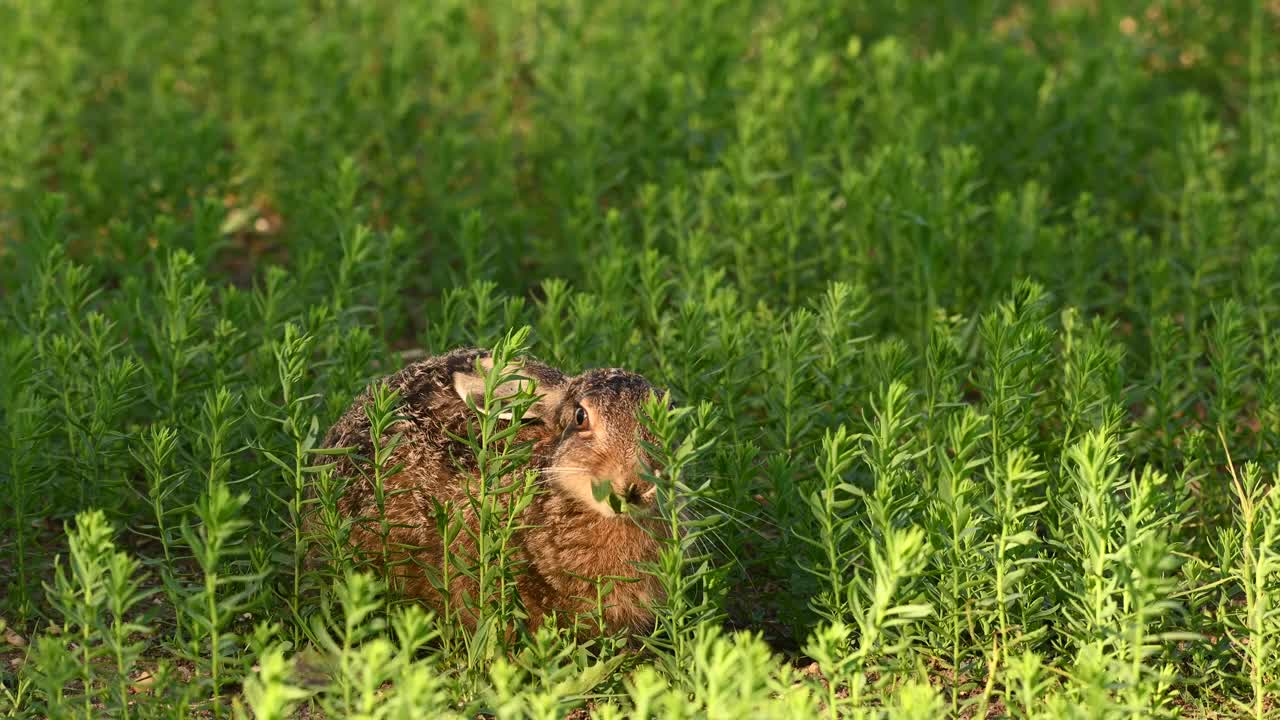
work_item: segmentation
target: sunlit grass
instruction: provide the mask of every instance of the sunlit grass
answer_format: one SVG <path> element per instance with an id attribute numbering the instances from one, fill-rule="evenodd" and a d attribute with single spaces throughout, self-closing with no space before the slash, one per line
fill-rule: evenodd
<path id="1" fill-rule="evenodd" d="M 0 4 L 0 663 L 0 713 L 18 717 L 331 717 L 905 717 L 1273 717 L 1277 708 L 1280 606 L 1276 477 L 1280 448 L 1280 193 L 1280 11 L 1264 2 L 977 2 L 507 3 L 70 3 L 40 0 Z M 552 625 L 521 634 L 511 544 L 533 481 L 509 470 L 528 457 L 485 421 L 469 440 L 483 470 L 475 555 L 449 554 L 433 581 L 470 577 L 481 591 L 438 614 L 397 596 L 395 577 L 352 550 L 332 453 L 316 452 L 325 431 L 367 384 L 416 358 L 462 345 L 533 354 L 571 373 L 593 366 L 627 366 L 672 392 L 676 410 L 656 401 L 645 409 L 671 484 L 665 550 L 651 568 L 667 593 L 652 634 L 581 639 Z M 376 489 L 394 469 L 380 444 L 366 463 Z M 370 417 L 389 427 L 399 398 L 379 390 Z M 431 519 L 446 538 L 468 530 L 443 506 Z M 387 518 L 357 519 L 388 538 Z"/>

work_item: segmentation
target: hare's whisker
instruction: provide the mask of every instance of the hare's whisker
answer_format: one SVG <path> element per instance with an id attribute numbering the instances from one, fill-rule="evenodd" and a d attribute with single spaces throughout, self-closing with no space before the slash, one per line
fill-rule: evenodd
<path id="1" fill-rule="evenodd" d="M 722 513 L 729 519 L 741 525 L 745 528 L 758 532 L 754 526 L 748 521 L 759 522 L 770 526 L 778 530 L 782 530 L 777 524 L 759 515 L 750 514 L 704 496 L 697 496 L 693 500 L 705 502 L 712 508 Z"/>
<path id="2" fill-rule="evenodd" d="M 544 474 L 551 477 L 578 477 L 583 476 L 594 477 L 595 473 L 584 469 L 554 469 L 548 468 L 543 470 Z"/>
<path id="3" fill-rule="evenodd" d="M 755 591 L 755 585 L 741 560 L 737 555 L 712 527 L 706 527 L 695 538 L 695 542 L 701 543 L 704 548 L 709 547 L 714 548 L 717 552 L 702 551 L 711 556 L 722 551 L 742 573 L 743 577 L 747 579 L 748 585 Z M 690 511 L 698 520 L 705 520 L 707 516 Z"/>

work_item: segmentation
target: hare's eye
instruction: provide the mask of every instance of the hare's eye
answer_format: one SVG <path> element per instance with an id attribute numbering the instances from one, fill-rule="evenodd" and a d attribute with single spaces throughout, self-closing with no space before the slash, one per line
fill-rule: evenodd
<path id="1" fill-rule="evenodd" d="M 574 420 L 576 426 L 580 429 L 584 429 L 588 420 L 588 414 L 584 407 L 578 406 L 575 411 Z"/>

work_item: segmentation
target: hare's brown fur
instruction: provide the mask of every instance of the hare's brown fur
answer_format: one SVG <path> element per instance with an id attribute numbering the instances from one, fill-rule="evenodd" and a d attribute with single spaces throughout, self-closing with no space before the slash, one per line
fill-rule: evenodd
<path id="1" fill-rule="evenodd" d="M 536 361 L 524 360 L 518 373 L 535 380 L 541 400 L 530 412 L 538 421 L 523 425 L 517 440 L 532 442 L 530 469 L 538 471 L 537 492 L 521 518 L 526 527 L 516 533 L 514 553 L 520 570 L 516 586 L 533 629 L 553 612 L 569 618 L 594 611 L 596 588 L 585 578 L 622 577 L 634 582 L 617 582 L 606 602 L 605 623 L 611 629 L 644 629 L 652 620 L 647 604 L 661 595 L 655 580 L 638 570 L 635 563 L 657 559 L 658 544 L 642 526 L 644 504 L 654 501 L 653 487 L 639 478 L 640 437 L 650 437 L 634 417 L 652 387 L 640 376 L 621 370 L 592 370 L 574 378 Z M 434 502 L 449 503 L 473 530 L 479 522 L 466 497 L 465 485 L 476 481 L 476 462 L 470 450 L 450 435 L 466 436 L 476 413 L 462 400 L 460 386 L 477 383 L 476 361 L 489 359 L 487 350 L 461 349 L 411 364 L 385 380 L 400 395 L 399 420 L 387 432 L 402 436 L 391 463 L 402 470 L 384 481 L 386 521 L 392 526 L 387 542 L 402 592 L 440 611 L 444 604 L 420 566 L 440 568 L 443 546 L 434 519 Z M 367 558 L 381 558 L 375 497 L 366 464 L 343 455 L 334 470 L 350 482 L 338 506 L 343 516 L 354 519 L 351 541 Z M 354 447 L 359 457 L 371 456 L 370 423 L 365 409 L 371 400 L 371 387 L 363 392 L 323 439 L 324 447 Z M 631 494 L 643 512 L 618 516 L 590 496 L 590 481 L 607 478 L 619 494 Z M 455 576 L 450 583 L 451 604 L 469 626 L 476 619 L 461 600 L 476 589 L 465 576 Z M 473 551 L 471 537 L 463 530 L 450 550 L 467 555 Z M 580 406 L 590 413 L 589 430 L 580 432 L 575 421 Z"/>

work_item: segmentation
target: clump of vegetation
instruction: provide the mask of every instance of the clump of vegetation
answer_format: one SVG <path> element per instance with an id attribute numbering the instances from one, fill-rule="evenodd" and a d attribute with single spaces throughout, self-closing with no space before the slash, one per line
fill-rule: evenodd
<path id="1" fill-rule="evenodd" d="M 552 717 L 1274 717 L 1280 695 L 1280 305 L 1280 27 L 1280 13 L 1268 3 L 1165 0 L 1133 5 L 1045 0 L 956 4 L 782 0 L 741 3 L 320 3 L 64 3 L 0 2 L 0 588 L 0 715 L 35 718 Z M 362 387 L 424 353 L 501 344 L 563 367 L 626 366 L 671 389 L 676 409 L 656 400 L 645 410 L 668 474 L 670 545 L 651 568 L 668 592 L 651 635 L 582 638 L 552 624 L 512 637 L 509 538 L 520 518 L 498 514 L 482 524 L 481 557 L 456 556 L 433 577 L 484 577 L 474 632 L 398 597 L 393 574 L 370 571 L 345 541 L 352 525 L 333 508 L 344 487 L 321 437 Z M 472 439 L 493 468 L 519 462 L 488 426 Z M 366 460 L 375 481 L 395 472 L 382 445 Z M 389 427 L 397 398 L 378 392 L 373 413 Z M 491 489 L 536 492 L 536 484 L 495 477 Z M 441 507 L 441 536 L 463 530 Z"/>

